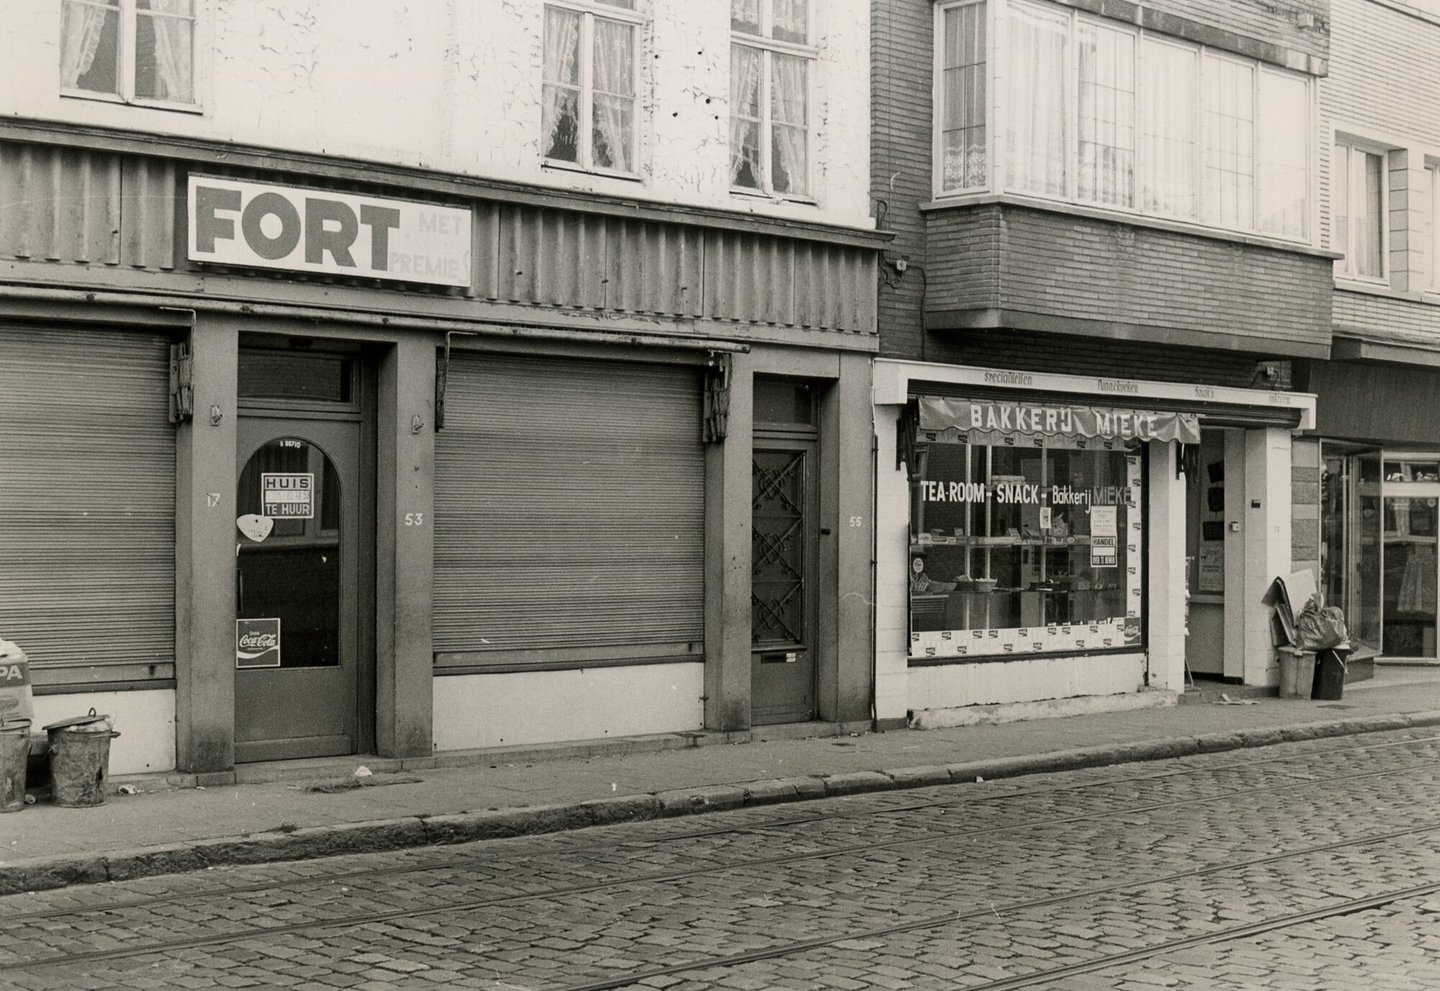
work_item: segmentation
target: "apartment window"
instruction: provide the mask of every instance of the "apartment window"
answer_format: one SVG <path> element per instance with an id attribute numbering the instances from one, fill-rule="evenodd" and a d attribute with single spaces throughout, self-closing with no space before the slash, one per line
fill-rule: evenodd
<path id="1" fill-rule="evenodd" d="M 61 90 L 73 95 L 112 97 L 126 102 L 195 105 L 194 61 L 196 17 L 195 0 L 63 0 L 59 65 Z"/>
<path id="2" fill-rule="evenodd" d="M 595 0 L 586 4 L 546 5 L 544 13 L 544 57 L 542 123 L 544 158 L 551 162 L 568 163 L 586 169 L 631 174 L 636 173 L 636 100 L 637 36 L 641 20 L 635 12 L 636 0 Z"/>
<path id="3" fill-rule="evenodd" d="M 1188 219 L 1198 219 L 1199 85 L 1198 78 L 1199 52 L 1193 48 L 1146 37 L 1142 39 L 1140 67 L 1140 209 L 1145 212 Z"/>
<path id="4" fill-rule="evenodd" d="M 1336 264 L 1338 276 L 1382 281 L 1386 276 L 1385 253 L 1387 239 L 1385 203 L 1385 155 L 1379 151 L 1341 142 L 1336 144 L 1332 165 L 1333 207 L 1332 227 L 1335 250 L 1345 255 Z"/>
<path id="5" fill-rule="evenodd" d="M 985 3 L 977 1 L 941 11 L 942 27 L 940 34 L 940 159 L 942 163 L 944 189 L 977 189 L 986 187 L 988 179 L 986 47 Z"/>
<path id="6" fill-rule="evenodd" d="M 1440 164 L 1429 164 L 1426 170 L 1430 200 L 1430 252 L 1429 265 L 1431 290 L 1440 292 Z"/>
<path id="7" fill-rule="evenodd" d="M 1243 229 L 1251 226 L 1254 203 L 1255 129 L 1255 66 L 1226 58 L 1204 57 L 1202 77 L 1202 134 L 1204 142 L 1202 181 L 1202 199 L 1205 221 L 1216 226 Z"/>
<path id="8" fill-rule="evenodd" d="M 731 69 L 730 177 L 733 188 L 801 198 L 810 193 L 810 83 L 816 52 L 810 45 L 809 0 L 731 0 L 732 43 Z"/>
<path id="9" fill-rule="evenodd" d="M 1222 228 L 1303 240 L 1308 236 L 1311 92 L 1308 78 L 1053 4 L 1011 0 L 1000 11 L 980 0 L 942 6 L 937 15 L 938 193 L 990 188 L 1199 222 Z M 988 176 L 986 119 L 1004 120 L 1004 169 Z M 1005 82 L 998 96 L 986 82 L 991 73 Z M 986 36 L 1001 36 L 987 60 Z M 985 22 L 987 17 L 1004 18 L 1003 32 Z"/>

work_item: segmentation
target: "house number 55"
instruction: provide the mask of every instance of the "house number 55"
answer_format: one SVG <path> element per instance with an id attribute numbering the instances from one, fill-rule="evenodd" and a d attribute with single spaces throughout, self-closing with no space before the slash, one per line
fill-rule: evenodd
<path id="1" fill-rule="evenodd" d="M 405 526 L 424 526 L 424 513 L 406 513 L 404 519 Z"/>
<path id="2" fill-rule="evenodd" d="M 849 516 L 849 526 L 853 528 L 858 528 L 863 526 L 863 518 L 860 516 Z"/>

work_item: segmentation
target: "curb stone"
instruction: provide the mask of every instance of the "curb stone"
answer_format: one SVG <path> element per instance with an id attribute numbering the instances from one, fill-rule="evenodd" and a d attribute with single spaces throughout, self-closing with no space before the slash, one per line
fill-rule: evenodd
<path id="1" fill-rule="evenodd" d="M 1134 763 L 1331 737 L 1440 726 L 1440 709 L 1403 715 L 1367 717 L 1190 737 L 1170 738 L 951 764 L 755 781 L 736 785 L 718 785 L 601 799 L 571 804 L 428 815 L 268 832 L 135 849 L 111 854 L 50 857 L 0 865 L 0 896 L 217 867 L 315 859 L 319 857 L 529 836 L 624 822 L 635 822 L 819 798 L 1051 773 L 1112 764 Z"/>

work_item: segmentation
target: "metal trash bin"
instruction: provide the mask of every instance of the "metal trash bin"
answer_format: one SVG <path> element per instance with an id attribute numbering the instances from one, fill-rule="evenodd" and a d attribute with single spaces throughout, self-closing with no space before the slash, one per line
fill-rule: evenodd
<path id="1" fill-rule="evenodd" d="M 1311 698 L 1318 700 L 1335 701 L 1342 699 L 1347 668 L 1344 660 L 1352 651 L 1347 648 L 1331 648 L 1317 651 Z"/>
<path id="2" fill-rule="evenodd" d="M 1287 646 L 1282 646 L 1277 649 L 1280 676 L 1279 697 L 1307 699 L 1312 697 L 1316 655 L 1314 651 L 1309 651 Z"/>
<path id="3" fill-rule="evenodd" d="M 110 728 L 113 724 L 110 716 L 97 716 L 93 708 L 87 716 L 60 721 L 46 726 L 49 742 L 53 804 L 64 807 L 93 807 L 104 804 L 109 760 L 110 740 L 121 735 Z"/>
<path id="4" fill-rule="evenodd" d="M 30 733 L 31 719 L 0 719 L 0 812 L 11 812 L 23 809 L 25 804 L 26 775 L 30 748 Z"/>

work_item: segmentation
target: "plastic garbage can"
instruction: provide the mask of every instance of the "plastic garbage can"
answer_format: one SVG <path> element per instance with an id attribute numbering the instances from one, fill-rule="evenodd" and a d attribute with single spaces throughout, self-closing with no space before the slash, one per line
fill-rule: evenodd
<path id="1" fill-rule="evenodd" d="M 0 812 L 13 812 L 24 808 L 31 721 L 27 719 L 0 720 Z"/>
<path id="2" fill-rule="evenodd" d="M 121 734 L 112 731 L 110 716 L 97 716 L 92 709 L 88 716 L 50 724 L 45 727 L 49 740 L 52 787 L 52 802 L 61 807 L 92 807 L 104 804 L 111 740 Z"/>

